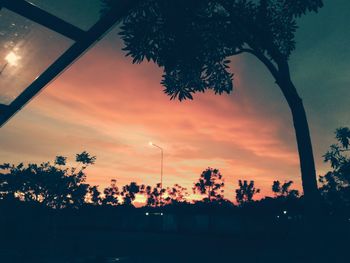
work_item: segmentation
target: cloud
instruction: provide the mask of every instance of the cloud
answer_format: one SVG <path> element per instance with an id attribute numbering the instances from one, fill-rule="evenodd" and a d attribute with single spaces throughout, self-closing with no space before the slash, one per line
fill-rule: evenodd
<path id="1" fill-rule="evenodd" d="M 120 185 L 132 180 L 153 185 L 159 181 L 159 150 L 147 147 L 149 139 L 158 143 L 165 148 L 165 184 L 180 183 L 189 188 L 203 170 L 209 166 L 219 168 L 226 180 L 226 197 L 233 198 L 238 179 L 255 179 L 257 187 L 262 188 L 262 195 L 269 194 L 272 180 L 294 180 L 299 190 L 301 184 L 295 138 L 290 112 L 282 94 L 267 69 L 258 61 L 250 55 L 233 57 L 231 65 L 234 76 L 234 92 L 229 95 L 216 96 L 210 92 L 196 95 L 194 101 L 171 101 L 163 93 L 160 83 L 162 71 L 150 62 L 135 66 L 120 51 L 122 44 L 117 40 L 116 31 L 112 31 L 104 40 L 100 42 L 53 82 L 47 88 L 0 130 L 0 161 L 16 162 L 25 161 L 38 162 L 53 159 L 57 153 L 73 158 L 75 153 L 86 150 L 97 156 L 97 164 L 88 169 L 88 181 L 103 186 L 108 185 L 111 178 L 117 178 Z M 291 57 L 290 66 L 295 84 L 302 97 L 308 115 L 315 152 L 318 174 L 324 173 L 329 166 L 322 164 L 322 155 L 334 141 L 332 131 L 339 126 L 349 125 L 349 88 L 349 44 L 349 34 L 343 34 L 347 28 L 348 8 L 339 9 L 339 3 L 349 5 L 347 0 L 334 0 L 337 4 L 327 5 L 316 15 L 308 15 L 300 21 L 296 37 L 297 49 Z"/>
<path id="2" fill-rule="evenodd" d="M 251 84 L 243 73 L 236 77 L 237 90 L 233 94 L 217 96 L 210 92 L 195 95 L 195 100 L 182 102 L 172 101 L 163 93 L 160 84 L 161 70 L 152 64 L 133 65 L 106 42 L 86 54 L 48 87 L 25 109 L 23 114 L 31 119 L 22 118 L 19 127 L 24 130 L 18 131 L 13 127 L 7 131 L 17 132 L 16 136 L 7 133 L 8 147 L 12 147 L 13 153 L 20 153 L 15 160 L 26 159 L 45 160 L 57 154 L 67 155 L 73 157 L 75 153 L 85 150 L 98 157 L 96 164 L 88 170 L 88 181 L 103 187 L 109 184 L 110 179 L 116 178 L 121 185 L 133 181 L 155 185 L 159 180 L 160 154 L 156 148 L 151 148 L 146 144 L 151 140 L 163 146 L 165 151 L 164 180 L 165 185 L 179 183 L 190 189 L 193 183 L 208 166 L 219 168 L 226 178 L 227 197 L 233 200 L 237 179 L 254 179 L 265 195 L 269 193 L 273 179 L 294 178 L 300 186 L 298 178 L 298 161 L 295 146 L 289 128 L 277 110 L 273 116 L 270 109 L 261 108 L 257 96 L 251 96 L 252 89 L 246 87 Z M 22 136 L 28 142 L 26 150 L 14 139 Z M 284 102 L 276 102 L 277 107 Z M 237 60 L 236 64 L 245 62 Z"/>

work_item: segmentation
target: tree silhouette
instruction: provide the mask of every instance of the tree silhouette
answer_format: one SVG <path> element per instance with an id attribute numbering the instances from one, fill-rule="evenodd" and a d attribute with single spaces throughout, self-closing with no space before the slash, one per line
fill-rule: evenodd
<path id="1" fill-rule="evenodd" d="M 309 12 L 317 12 L 323 5 L 323 0 L 242 0 L 238 1 L 228 0 L 208 0 L 204 1 L 192 0 L 144 0 L 136 2 L 136 6 L 126 14 L 122 22 L 120 34 L 125 44 L 126 55 L 133 57 L 133 63 L 140 63 L 145 59 L 155 63 L 164 70 L 163 78 L 161 82 L 165 88 L 164 92 L 173 99 L 177 98 L 181 100 L 193 98 L 192 94 L 210 89 L 219 94 L 232 92 L 233 87 L 232 80 L 234 75 L 229 72 L 229 57 L 243 53 L 251 54 L 266 66 L 285 97 L 292 114 L 299 154 L 302 182 L 305 199 L 311 213 L 319 210 L 319 197 L 312 146 L 306 114 L 302 101 L 292 81 L 288 60 L 295 47 L 295 34 L 297 27 L 297 19 Z M 118 0 L 103 0 L 105 10 L 118 4 Z"/>
<path id="2" fill-rule="evenodd" d="M 82 153 L 78 154 L 76 154 L 76 162 L 80 162 L 81 163 L 85 166 L 87 165 L 94 164 L 96 160 L 96 157 L 95 156 L 91 156 L 88 152 L 84 151 Z"/>
<path id="3" fill-rule="evenodd" d="M 335 133 L 336 135 L 335 137 L 338 141 L 338 143 L 330 146 L 330 150 L 328 150 L 324 156 L 324 161 L 330 163 L 332 168 L 337 169 L 341 168 L 342 167 L 348 163 L 348 156 L 345 155 L 346 152 L 350 152 L 349 145 L 350 133 L 350 129 L 346 127 L 341 127 L 343 128 L 338 128 Z M 345 176 L 344 179 L 348 179 Z"/>
<path id="4" fill-rule="evenodd" d="M 253 200 L 254 195 L 260 192 L 260 189 L 255 188 L 254 183 L 255 182 L 251 180 L 248 184 L 248 181 L 246 180 L 243 181 L 241 180 L 238 181 L 239 187 L 240 188 L 236 189 L 236 199 L 237 203 L 241 206 L 246 203 L 252 202 Z"/>
<path id="5" fill-rule="evenodd" d="M 165 201 L 169 204 L 173 204 L 186 202 L 186 197 L 188 197 L 189 193 L 188 193 L 186 188 L 179 185 L 180 184 L 176 184 L 172 187 L 168 187 L 166 190 L 167 196 L 165 199 Z"/>
<path id="6" fill-rule="evenodd" d="M 123 198 L 124 204 L 130 206 L 135 199 L 136 198 L 136 194 L 140 193 L 144 190 L 145 186 L 143 185 L 139 185 L 135 182 L 131 182 L 130 184 L 123 186 L 122 190 L 121 195 Z"/>
<path id="7" fill-rule="evenodd" d="M 337 210 L 348 210 L 350 207 L 350 157 L 348 153 L 350 152 L 349 144 L 350 138 L 350 129 L 346 127 L 342 127 L 337 129 L 335 133 L 336 135 L 335 137 L 339 142 L 330 146 L 330 148 L 323 157 L 324 157 L 324 161 L 330 163 L 332 170 L 328 172 L 324 176 L 320 176 L 319 180 L 322 185 L 321 190 L 323 195 L 330 204 Z"/>
<path id="8" fill-rule="evenodd" d="M 146 205 L 149 206 L 154 207 L 161 206 L 164 204 L 164 200 L 161 200 L 161 196 L 165 193 L 166 189 L 162 189 L 160 183 L 158 183 L 154 188 L 151 186 L 145 186 L 143 191 L 142 192 L 146 197 Z"/>
<path id="9" fill-rule="evenodd" d="M 72 167 L 66 167 L 66 157 L 61 156 L 57 156 L 53 166 L 50 162 L 46 162 L 39 165 L 35 164 L 31 164 L 25 165 L 21 163 L 17 165 L 4 164 L 0 166 L 1 173 L 0 174 L 0 198 L 15 198 L 27 202 L 40 203 L 52 208 L 61 208 L 70 207 L 77 208 L 82 206 L 85 202 L 85 198 L 88 192 L 89 185 L 85 183 L 86 178 L 85 169 L 93 162 L 86 162 L 83 167 L 79 169 Z M 90 158 L 96 159 L 96 157 L 90 155 Z"/>
<path id="10" fill-rule="evenodd" d="M 276 196 L 277 197 L 293 197 L 295 198 L 299 196 L 299 191 L 294 189 L 290 189 L 290 188 L 293 183 L 293 181 L 289 181 L 285 182 L 282 184 L 277 180 L 278 181 L 273 181 L 272 190 Z"/>
<path id="11" fill-rule="evenodd" d="M 119 194 L 120 194 L 118 186 L 116 184 L 116 179 L 111 179 L 110 186 L 105 188 L 103 192 L 104 193 L 104 197 L 102 201 L 103 204 L 106 205 L 114 205 L 112 206 L 118 205 L 119 200 L 118 199 Z"/>
<path id="12" fill-rule="evenodd" d="M 56 156 L 55 163 L 55 165 L 63 166 L 67 164 L 66 163 L 67 158 L 63 156 Z"/>
<path id="13" fill-rule="evenodd" d="M 98 191 L 98 186 L 89 186 L 88 191 L 89 196 L 90 200 L 90 202 L 94 205 L 100 205 L 102 202 L 101 194 L 99 190 Z"/>
<path id="14" fill-rule="evenodd" d="M 214 169 L 209 167 L 201 173 L 200 177 L 198 180 L 194 185 L 193 190 L 194 193 L 198 193 L 203 194 L 208 196 L 203 200 L 209 202 L 210 202 L 214 200 L 222 200 L 223 198 L 223 194 L 224 190 L 222 188 L 224 185 L 223 177 L 222 176 L 218 169 Z"/>

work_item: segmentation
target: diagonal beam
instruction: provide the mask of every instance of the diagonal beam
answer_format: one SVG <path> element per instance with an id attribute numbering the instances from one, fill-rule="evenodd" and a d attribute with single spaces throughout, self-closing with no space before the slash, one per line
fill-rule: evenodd
<path id="1" fill-rule="evenodd" d="M 80 40 L 85 36 L 86 32 L 75 26 L 39 8 L 34 5 L 23 0 L 0 0 L 0 6 L 4 7 L 16 13 L 48 28 L 67 37 L 76 41 Z"/>
<path id="2" fill-rule="evenodd" d="M 6 112 L 9 107 L 9 106 L 4 104 L 0 104 L 0 116 L 2 113 L 3 115 L 5 111 Z"/>
<path id="3" fill-rule="evenodd" d="M 42 90 L 42 88 L 50 82 L 61 73 L 73 62 L 78 58 L 107 32 L 119 21 L 136 5 L 139 0 L 119 0 L 120 4 L 116 7 L 112 9 L 104 16 L 86 33 L 86 37 L 74 44 L 50 66 L 10 104 L 2 114 L 0 113 L 0 128 L 18 111 L 36 95 Z"/>

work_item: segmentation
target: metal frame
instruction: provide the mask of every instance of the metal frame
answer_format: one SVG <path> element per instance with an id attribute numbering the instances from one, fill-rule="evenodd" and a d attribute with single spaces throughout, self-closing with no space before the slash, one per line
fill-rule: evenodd
<path id="1" fill-rule="evenodd" d="M 33 82 L 16 98 L 8 105 L 0 104 L 0 128 L 23 107 L 49 83 L 85 52 L 117 23 L 137 2 L 137 0 L 120 0 L 118 6 L 113 8 L 107 13 L 87 31 L 83 30 L 23 0 L 0 0 L 0 9 L 5 8 L 67 37 L 76 41 L 71 47 L 54 62 Z"/>

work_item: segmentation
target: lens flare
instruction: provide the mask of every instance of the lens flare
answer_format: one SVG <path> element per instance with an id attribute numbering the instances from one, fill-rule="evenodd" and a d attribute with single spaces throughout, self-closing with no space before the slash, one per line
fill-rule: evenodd
<path id="1" fill-rule="evenodd" d="M 12 52 L 8 53 L 6 57 L 5 58 L 5 59 L 9 65 L 13 66 L 17 66 L 18 65 L 18 61 L 22 58 L 14 53 L 14 52 L 10 51 Z"/>

